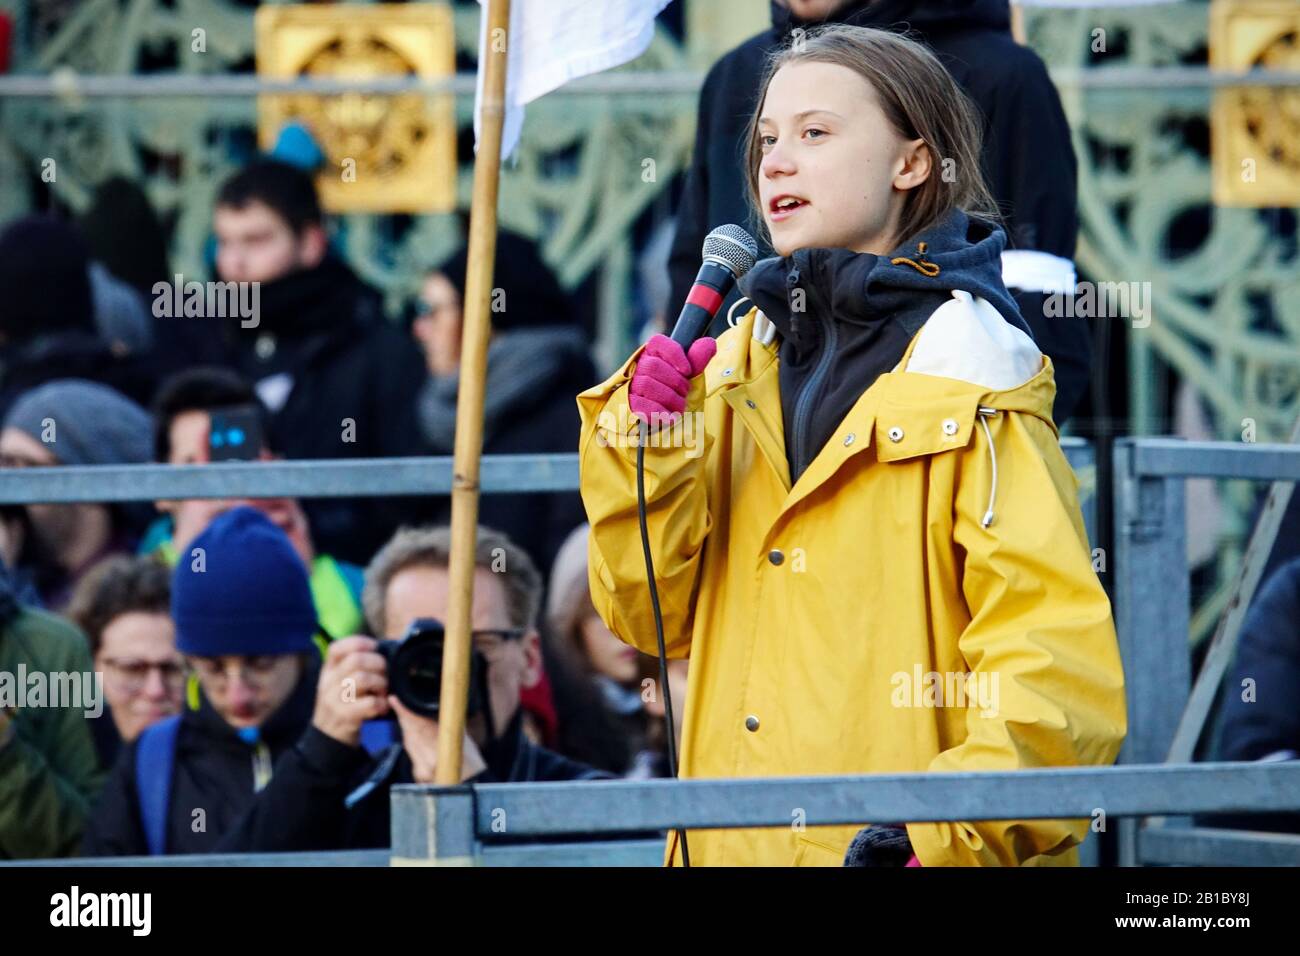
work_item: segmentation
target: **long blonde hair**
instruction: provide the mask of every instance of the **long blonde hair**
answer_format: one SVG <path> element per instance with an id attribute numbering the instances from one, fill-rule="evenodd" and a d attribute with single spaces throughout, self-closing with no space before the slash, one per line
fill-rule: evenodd
<path id="1" fill-rule="evenodd" d="M 908 191 L 893 244 L 900 245 L 940 222 L 956 209 L 996 222 L 1001 217 L 984 178 L 980 162 L 982 131 L 978 110 L 935 55 L 923 43 L 883 30 L 839 24 L 820 27 L 803 34 L 791 45 L 778 49 L 769 58 L 759 97 L 747 129 L 746 170 L 750 203 L 764 222 L 758 191 L 762 153 L 758 123 L 772 78 L 782 66 L 800 62 L 822 62 L 846 67 L 864 78 L 874 90 L 885 117 L 904 140 L 921 139 L 930 153 L 931 171 L 924 183 Z"/>

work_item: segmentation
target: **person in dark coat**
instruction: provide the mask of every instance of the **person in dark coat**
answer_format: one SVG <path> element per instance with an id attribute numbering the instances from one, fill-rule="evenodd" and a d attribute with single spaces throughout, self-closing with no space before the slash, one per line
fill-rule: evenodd
<path id="1" fill-rule="evenodd" d="M 572 453 L 577 447 L 580 422 L 574 397 L 595 382 L 595 373 L 585 335 L 572 321 L 572 305 L 531 241 L 507 231 L 498 238 L 485 394 L 483 454 Z M 423 436 L 434 454 L 447 455 L 453 453 L 459 370 L 463 303 L 466 283 L 467 251 L 462 249 L 427 277 L 422 290 L 422 311 L 412 328 L 424 351 L 428 374 L 419 396 L 418 417 Z M 577 492 L 486 495 L 480 500 L 480 521 L 502 531 L 521 545 L 547 575 L 565 537 L 586 519 Z M 433 519 L 441 523 L 449 518 L 449 504 L 445 500 Z"/>
<path id="2" fill-rule="evenodd" d="M 214 218 L 218 271 L 223 281 L 258 284 L 257 316 L 223 318 L 229 363 L 254 384 L 270 415 L 270 443 L 289 459 L 393 457 L 420 453 L 423 448 L 415 418 L 415 398 L 425 376 L 418 352 L 400 331 L 384 319 L 377 294 L 330 252 L 314 183 L 304 171 L 274 160 L 257 160 L 233 175 L 219 190 Z M 375 499 L 314 499 L 306 505 L 321 550 L 363 564 L 399 524 L 417 518 L 410 501 Z"/>
<path id="3" fill-rule="evenodd" d="M 88 244 L 92 256 L 114 276 L 145 296 L 152 296 L 155 283 L 173 280 L 169 265 L 166 231 L 142 186 L 120 174 L 109 177 L 97 185 L 90 204 L 79 218 L 78 225 Z"/>
<path id="4" fill-rule="evenodd" d="M 700 97 L 695 146 L 682 197 L 670 259 L 673 310 L 685 301 L 700 264 L 703 241 L 709 230 L 728 222 L 747 227 L 760 243 L 760 258 L 773 255 L 748 210 L 742 158 L 745 126 L 753 110 L 766 57 L 776 48 L 789 43 L 795 32 L 827 22 L 904 31 L 928 44 L 980 110 L 986 123 L 982 165 L 993 196 L 1006 217 L 1009 255 L 1004 254 L 1003 276 L 1042 351 L 1054 361 L 1057 389 L 1053 415 L 1058 425 L 1065 423 L 1086 389 L 1091 361 L 1089 331 L 1085 320 L 1044 316 L 1044 293 L 1072 286 L 1076 233 L 1076 166 L 1069 126 L 1044 64 L 1033 51 L 1016 43 L 1011 35 L 1008 0 L 773 0 L 771 28 L 725 54 L 708 72 Z"/>
<path id="5" fill-rule="evenodd" d="M 92 257 L 91 274 L 96 323 L 101 336 L 119 353 L 152 351 L 161 375 L 170 369 L 183 366 L 191 359 L 188 355 L 168 353 L 165 343 L 155 342 L 151 307 L 157 283 L 171 283 L 173 278 L 168 265 L 167 234 L 142 185 L 118 174 L 99 182 L 88 206 L 76 222 L 88 245 Z"/>
<path id="6" fill-rule="evenodd" d="M 390 787 L 396 783 L 435 782 L 438 721 L 409 711 L 390 691 L 385 664 L 370 638 L 358 636 L 331 643 L 322 671 L 311 726 L 277 765 L 275 776 L 219 847 L 228 852 L 276 852 L 385 847 L 390 844 Z M 467 717 L 461 778 L 468 782 L 499 782 L 597 780 L 611 775 L 550 751 L 529 739 L 524 730 L 519 693 L 541 677 L 540 638 L 534 625 L 541 606 L 542 578 L 528 556 L 509 537 L 482 527 L 477 536 L 475 596 L 472 618 L 474 648 L 484 669 L 486 704 Z M 368 567 L 364 603 L 372 632 L 391 639 L 402 637 L 417 619 L 445 620 L 449 592 L 450 528 L 402 529 Z M 371 753 L 362 746 L 363 724 L 388 715 L 396 716 L 392 732 L 397 741 Z"/>
<path id="7" fill-rule="evenodd" d="M 148 403 L 158 373 L 153 356 L 146 351 L 126 349 L 103 335 L 97 323 L 91 258 L 86 242 L 75 228 L 50 216 L 37 215 L 13 221 L 0 230 L 0 344 L 0 418 L 19 395 L 55 379 L 82 378 L 105 384 L 141 404 Z M 128 335 L 129 342 L 142 347 L 148 343 Z"/>
<path id="8" fill-rule="evenodd" d="M 53 380 L 20 396 L 10 407 L 0 429 L 0 463 L 7 467 L 43 467 L 135 464 L 149 461 L 150 415 L 133 402 L 102 384 L 78 379 Z M 7 543 L 15 576 L 36 588 L 42 606 L 57 611 L 65 606 L 80 578 L 103 558 L 133 550 L 148 516 L 148 508 L 136 503 L 69 502 L 24 504 L 9 523 Z"/>
<path id="9" fill-rule="evenodd" d="M 5 567 L 0 561 L 0 672 L 9 686 L 0 695 L 0 860 L 74 855 L 102 779 L 89 727 L 103 703 L 93 679 L 93 667 L 84 636 L 66 620 L 27 606 Z M 25 669 L 28 676 L 38 673 L 50 675 L 49 687 L 55 688 L 54 675 L 65 675 L 75 681 L 69 691 L 47 699 L 42 707 L 17 699 L 15 676 Z"/>
<path id="10" fill-rule="evenodd" d="M 315 642 L 316 616 L 304 566 L 287 537 L 261 513 L 243 505 L 220 516 L 194 542 L 191 558 L 178 564 L 172 580 L 172 613 L 180 652 L 195 675 L 180 716 L 154 723 L 121 751 L 87 827 L 82 852 L 90 857 L 212 852 L 272 777 L 274 766 L 302 735 L 310 719 L 320 658 Z M 155 780 L 164 764 L 156 759 L 140 773 L 140 755 L 154 735 L 170 732 L 170 783 L 163 782 L 164 800 L 151 804 L 138 782 Z M 162 837 L 152 846 L 151 832 Z"/>
<path id="11" fill-rule="evenodd" d="M 1253 602 L 1242 625 L 1235 665 L 1223 690 L 1221 718 L 1214 759 L 1222 761 L 1300 761 L 1300 623 L 1300 559 L 1292 559 L 1267 578 Z M 1200 821 L 1205 825 L 1261 831 L 1300 833 L 1300 813 L 1217 816 Z"/>

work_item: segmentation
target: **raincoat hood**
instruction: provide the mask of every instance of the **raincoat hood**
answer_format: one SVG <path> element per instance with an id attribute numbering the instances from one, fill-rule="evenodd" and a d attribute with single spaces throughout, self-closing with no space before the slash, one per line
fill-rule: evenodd
<path id="1" fill-rule="evenodd" d="M 773 257 L 757 263 L 739 282 L 742 291 L 774 323 L 784 340 L 807 343 L 807 333 L 801 337 L 800 312 L 822 307 L 838 321 L 861 324 L 900 316 L 913 334 L 925 320 L 956 289 L 987 300 L 1010 324 L 1031 333 L 1001 278 L 1001 255 L 1006 245 L 1005 232 L 990 223 L 955 210 L 942 221 L 884 256 L 844 249 L 804 248 L 786 257 Z M 802 287 L 815 302 L 792 310 L 790 292 Z"/>

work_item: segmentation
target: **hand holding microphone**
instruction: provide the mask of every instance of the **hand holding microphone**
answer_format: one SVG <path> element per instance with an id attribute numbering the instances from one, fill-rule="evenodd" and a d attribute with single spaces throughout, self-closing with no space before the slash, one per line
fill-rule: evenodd
<path id="1" fill-rule="evenodd" d="M 684 412 L 690 380 L 702 371 L 716 352 L 716 340 L 709 337 L 700 338 L 691 344 L 688 352 L 677 342 L 665 335 L 659 334 L 651 338 L 638 362 L 629 387 L 629 405 L 634 413 L 653 425 Z"/>
<path id="2" fill-rule="evenodd" d="M 629 406 L 633 412 L 652 424 L 683 413 L 690 380 L 702 371 L 716 352 L 716 340 L 703 335 L 732 287 L 754 264 L 758 254 L 755 242 L 743 229 L 734 225 L 723 225 L 710 232 L 703 245 L 703 262 L 671 336 L 656 335 L 648 342 L 629 385 Z"/>

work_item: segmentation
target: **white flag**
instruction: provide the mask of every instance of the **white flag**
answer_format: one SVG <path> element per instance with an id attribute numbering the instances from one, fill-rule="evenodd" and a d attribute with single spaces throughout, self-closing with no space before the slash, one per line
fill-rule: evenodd
<path id="1" fill-rule="evenodd" d="M 483 9 L 481 16 L 478 77 L 474 120 L 476 145 L 479 137 L 484 71 L 490 43 L 496 48 L 505 42 L 508 58 L 501 159 L 508 157 L 517 144 L 523 120 L 525 105 L 575 78 L 602 71 L 636 58 L 647 49 L 653 37 L 655 17 L 671 0 L 513 0 L 507 37 L 488 37 L 486 0 L 478 0 Z"/>

